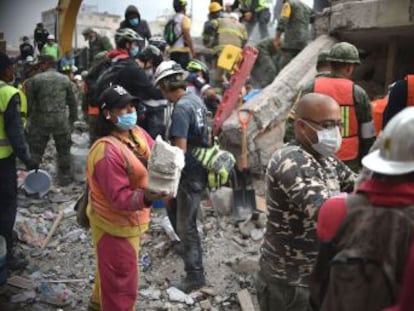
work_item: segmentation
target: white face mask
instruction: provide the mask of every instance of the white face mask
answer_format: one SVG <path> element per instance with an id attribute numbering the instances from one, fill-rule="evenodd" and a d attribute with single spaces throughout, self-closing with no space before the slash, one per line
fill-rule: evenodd
<path id="1" fill-rule="evenodd" d="M 323 156 L 326 157 L 330 156 L 337 152 L 341 148 L 342 139 L 339 127 L 337 125 L 335 128 L 318 130 L 316 131 L 318 139 L 318 143 L 312 144 L 312 148 L 317 152 Z"/>

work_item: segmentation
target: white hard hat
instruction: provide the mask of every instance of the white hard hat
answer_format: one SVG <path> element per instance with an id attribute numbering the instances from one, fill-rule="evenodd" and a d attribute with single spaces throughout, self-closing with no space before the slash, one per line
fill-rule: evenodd
<path id="1" fill-rule="evenodd" d="M 403 110 L 394 116 L 386 126 L 378 139 L 378 143 L 379 149 L 374 151 L 366 156 L 362 160 L 362 164 L 371 171 L 385 175 L 403 175 L 414 171 L 414 107 L 408 107 Z"/>
<path id="2" fill-rule="evenodd" d="M 184 71 L 182 67 L 177 63 L 174 61 L 170 60 L 168 61 L 164 61 L 160 63 L 155 72 L 154 79 L 154 84 L 156 85 L 163 79 L 169 76 L 176 74 L 184 74 Z"/>
<path id="3" fill-rule="evenodd" d="M 47 38 L 49 40 L 55 40 L 55 36 L 53 34 L 49 34 Z"/>

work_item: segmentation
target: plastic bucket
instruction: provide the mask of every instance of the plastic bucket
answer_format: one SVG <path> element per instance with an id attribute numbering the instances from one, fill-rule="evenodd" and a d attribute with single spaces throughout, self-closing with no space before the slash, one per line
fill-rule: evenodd
<path id="1" fill-rule="evenodd" d="M 6 241 L 3 236 L 0 236 L 0 286 L 2 286 L 6 283 L 7 277 L 6 262 L 7 248 Z"/>
<path id="2" fill-rule="evenodd" d="M 41 197 L 42 197 L 48 193 L 50 189 L 52 181 L 52 179 L 48 172 L 40 169 L 36 172 L 33 170 L 29 171 L 24 181 L 24 187 L 25 191 L 29 194 L 34 194 L 38 193 L 40 198 Z"/>

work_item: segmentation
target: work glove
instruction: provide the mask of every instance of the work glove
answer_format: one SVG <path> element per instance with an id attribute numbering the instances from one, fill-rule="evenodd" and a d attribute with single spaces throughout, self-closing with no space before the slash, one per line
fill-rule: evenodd
<path id="1" fill-rule="evenodd" d="M 30 159 L 26 164 L 27 171 L 28 170 L 35 170 L 36 174 L 39 168 L 39 163 L 37 162 L 32 159 Z"/>

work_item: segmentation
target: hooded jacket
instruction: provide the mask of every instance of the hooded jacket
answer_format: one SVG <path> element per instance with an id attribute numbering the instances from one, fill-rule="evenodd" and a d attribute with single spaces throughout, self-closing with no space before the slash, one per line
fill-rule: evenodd
<path id="1" fill-rule="evenodd" d="M 148 40 L 151 36 L 151 32 L 149 27 L 147 21 L 142 19 L 137 7 L 133 5 L 129 5 L 126 10 L 124 15 L 125 19 L 120 23 L 120 28 L 129 28 L 133 30 L 138 33 L 141 37 Z M 136 26 L 131 25 L 129 21 L 130 16 L 134 14 L 138 14 L 139 24 Z"/>

